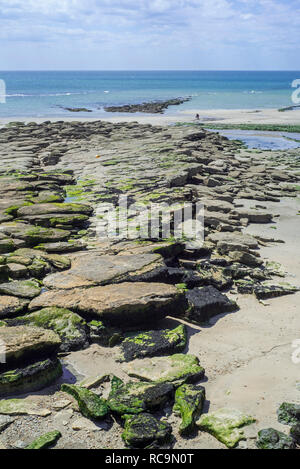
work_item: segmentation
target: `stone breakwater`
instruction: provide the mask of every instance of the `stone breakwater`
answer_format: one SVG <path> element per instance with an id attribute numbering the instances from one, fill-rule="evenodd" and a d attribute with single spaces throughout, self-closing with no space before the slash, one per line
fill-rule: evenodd
<path id="1" fill-rule="evenodd" d="M 168 100 L 164 101 L 160 101 L 146 102 L 140 104 L 136 104 L 119 106 L 108 106 L 103 109 L 107 112 L 138 113 L 161 114 L 163 114 L 166 109 L 171 106 L 176 106 L 182 104 L 191 100 L 191 98 L 177 98 Z"/>
<path id="2" fill-rule="evenodd" d="M 188 346 L 187 328 L 181 321 L 201 326 L 217 315 L 238 311 L 238 305 L 233 299 L 236 292 L 255 295 L 259 301 L 276 296 L 294 294 L 299 288 L 283 282 L 284 272 L 278 264 L 261 259 L 259 246 L 282 242 L 273 238 L 254 237 L 243 233 L 243 228 L 252 223 L 267 223 L 275 227 L 276 215 L 264 210 L 263 201 L 280 202 L 280 197 L 298 197 L 299 163 L 294 157 L 296 151 L 244 155 L 240 145 L 216 134 L 187 127 L 170 128 L 132 123 L 112 124 L 103 122 L 45 123 L 40 125 L 13 123 L 0 131 L 0 339 L 6 348 L 6 364 L 0 364 L 0 437 L 8 447 L 18 447 L 17 440 L 27 438 L 34 447 L 57 440 L 59 429 L 62 435 L 57 445 L 77 447 L 85 440 L 87 447 L 101 447 L 110 436 L 89 437 L 100 431 L 98 425 L 114 439 L 122 436 L 125 446 L 137 447 L 173 445 L 170 407 L 182 420 L 177 436 L 193 435 L 197 427 L 212 434 L 229 447 L 234 447 L 243 436 L 237 428 L 252 423 L 254 418 L 226 410 L 199 420 L 205 401 L 205 389 L 197 384 L 203 380 L 205 372 L 197 357 L 185 353 Z M 138 240 L 98 238 L 99 226 L 105 228 L 105 220 L 98 214 L 117 203 L 123 193 L 143 212 L 149 203 L 169 203 L 181 208 L 186 201 L 194 205 L 200 200 L 205 206 L 205 242 L 170 239 L 148 239 Z M 60 383 L 65 382 L 61 360 L 66 356 L 94 345 L 116 349 L 116 363 L 124 362 L 123 369 L 128 378 L 125 382 L 115 376 L 101 377 L 101 365 L 97 377 L 76 385 L 65 384 L 60 392 Z M 29 399 L 2 399 L 42 390 L 50 386 L 52 391 L 37 401 Z M 32 443 L 48 426 L 57 433 Z M 168 315 L 177 321 L 176 327 L 166 328 L 163 321 Z M 60 414 L 65 407 L 63 420 L 70 418 L 70 425 L 61 427 Z M 225 414 L 229 428 L 225 435 L 220 421 Z M 253 200 L 253 208 L 247 210 L 242 203 L 246 199 Z M 167 412 L 163 420 L 158 419 L 157 409 Z M 111 415 L 120 423 L 112 426 Z"/>

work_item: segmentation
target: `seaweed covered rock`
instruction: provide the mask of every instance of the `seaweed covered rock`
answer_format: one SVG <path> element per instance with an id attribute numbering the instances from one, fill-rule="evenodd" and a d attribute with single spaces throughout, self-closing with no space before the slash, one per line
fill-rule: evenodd
<path id="1" fill-rule="evenodd" d="M 96 394 L 92 392 L 85 388 L 73 385 L 67 384 L 62 384 L 61 390 L 71 395 L 77 402 L 81 413 L 86 417 L 92 419 L 99 420 L 104 418 L 109 413 L 109 409 L 107 405 L 105 400 L 101 398 Z"/>
<path id="2" fill-rule="evenodd" d="M 284 402 L 286 403 L 282 403 L 277 412 L 279 422 L 285 425 L 291 425 L 300 424 L 300 405 L 292 404 L 293 403 L 288 403 Z"/>
<path id="3" fill-rule="evenodd" d="M 12 395 L 16 395 L 39 391 L 53 383 L 60 377 L 61 377 L 63 372 L 61 364 L 59 360 L 55 358 L 50 358 L 45 360 L 32 363 L 16 369 L 13 369 L 0 373 L 0 397 L 6 397 Z"/>
<path id="4" fill-rule="evenodd" d="M 0 293 L 4 295 L 12 296 L 21 298 L 32 299 L 38 296 L 41 292 L 41 288 L 36 281 L 24 280 L 26 281 L 13 281 L 6 283 L 0 284 Z"/>
<path id="5" fill-rule="evenodd" d="M 120 361 L 125 361 L 127 362 L 138 358 L 151 357 L 183 352 L 186 346 L 187 340 L 186 327 L 185 325 L 181 325 L 172 330 L 158 330 L 148 331 L 133 335 L 124 340 L 121 345 L 122 353 Z"/>
<path id="6" fill-rule="evenodd" d="M 299 288 L 283 282 L 283 283 L 269 285 L 265 284 L 262 284 L 258 285 L 254 288 L 254 292 L 257 298 L 262 300 L 267 299 L 293 294 L 299 291 Z"/>
<path id="7" fill-rule="evenodd" d="M 66 352 L 79 350 L 88 346 L 89 343 L 86 323 L 80 316 L 66 309 L 62 309 L 53 307 L 51 308 L 46 308 L 36 312 L 20 317 L 6 321 L 8 326 L 17 326 L 26 325 L 53 330 L 60 338 L 62 342 L 60 348 L 60 352 Z"/>
<path id="8" fill-rule="evenodd" d="M 272 428 L 268 428 L 270 429 L 265 429 L 261 430 L 258 434 L 258 439 L 256 444 L 259 449 L 266 450 L 279 450 L 294 449 L 296 445 L 294 440 L 292 437 L 288 436 L 283 433 Z"/>
<path id="9" fill-rule="evenodd" d="M 179 429 L 179 433 L 182 435 L 187 435 L 193 432 L 196 426 L 195 421 L 200 416 L 202 412 L 206 394 L 204 387 L 187 384 L 184 384 L 177 389 L 175 395 L 175 402 L 174 406 L 173 411 L 181 416 L 182 422 Z"/>
<path id="10" fill-rule="evenodd" d="M 104 347 L 113 347 L 120 344 L 124 339 L 121 329 L 109 327 L 104 325 L 102 321 L 93 320 L 87 324 L 89 331 L 89 335 L 91 343 L 96 343 Z"/>
<path id="11" fill-rule="evenodd" d="M 172 428 L 168 423 L 160 421 L 150 414 L 146 413 L 132 416 L 129 415 L 125 416 L 125 427 L 122 437 L 127 447 L 143 449 L 148 448 L 154 448 L 164 444 L 169 440 L 172 432 Z"/>
<path id="12" fill-rule="evenodd" d="M 188 311 L 186 315 L 188 320 L 194 323 L 199 324 L 208 321 L 212 317 L 220 314 L 232 312 L 238 309 L 236 302 L 232 301 L 225 295 L 219 292 L 218 290 L 211 286 L 200 288 L 196 288 L 186 293 L 186 295 L 189 305 Z"/>
<path id="13" fill-rule="evenodd" d="M 1 225 L 1 230 L 8 236 L 19 239 L 25 241 L 26 245 L 31 246 L 35 246 L 40 243 L 44 243 L 53 242 L 63 241 L 69 238 L 71 232 L 55 228 L 46 228 L 39 226 L 34 226 L 29 224 L 14 222 L 9 222 Z"/>
<path id="14" fill-rule="evenodd" d="M 293 438 L 298 445 L 300 445 L 300 423 L 295 424 L 297 425 L 293 425 L 290 431 L 290 435 L 292 439 Z"/>
<path id="15" fill-rule="evenodd" d="M 241 440 L 245 439 L 243 430 L 240 428 L 253 423 L 256 421 L 250 416 L 245 415 L 238 410 L 230 409 L 220 409 L 220 410 L 201 416 L 197 423 L 200 430 L 205 431 L 213 435 L 218 440 L 229 448 L 234 448 Z"/>
<path id="16" fill-rule="evenodd" d="M 113 377 L 111 385 L 111 391 L 109 395 L 107 403 L 111 411 L 120 415 L 133 414 L 138 414 L 154 408 L 157 408 L 163 405 L 173 393 L 174 389 L 172 384 L 168 383 L 151 383 L 131 382 L 124 384 L 118 377 Z"/>
<path id="17" fill-rule="evenodd" d="M 24 449 L 33 450 L 39 450 L 46 449 L 56 444 L 59 439 L 60 439 L 62 435 L 59 431 L 53 431 L 41 436 L 35 440 L 29 445 Z"/>
<path id="18" fill-rule="evenodd" d="M 57 334 L 52 331 L 34 327 L 21 326 L 17 327 L 0 327 L 0 340 L 5 344 L 6 354 L 6 368 L 16 365 L 18 366 L 31 360 L 36 360 L 38 356 L 40 359 L 44 357 L 47 358 L 55 354 L 58 350 L 61 344 L 61 341 Z"/>
<path id="19" fill-rule="evenodd" d="M 206 370 L 200 366 L 199 359 L 193 355 L 176 354 L 168 357 L 159 357 L 149 358 L 142 360 L 136 360 L 123 366 L 124 371 L 131 377 L 135 377 L 144 381 L 167 383 L 168 382 L 174 383 L 174 385 L 178 386 L 186 382 L 192 382 L 203 379 Z"/>

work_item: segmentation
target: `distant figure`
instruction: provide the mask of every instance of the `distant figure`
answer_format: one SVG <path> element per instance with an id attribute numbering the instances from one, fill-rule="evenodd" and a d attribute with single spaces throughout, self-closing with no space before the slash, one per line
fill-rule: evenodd
<path id="1" fill-rule="evenodd" d="M 200 115 L 198 114 L 196 114 L 196 120 L 200 120 Z"/>

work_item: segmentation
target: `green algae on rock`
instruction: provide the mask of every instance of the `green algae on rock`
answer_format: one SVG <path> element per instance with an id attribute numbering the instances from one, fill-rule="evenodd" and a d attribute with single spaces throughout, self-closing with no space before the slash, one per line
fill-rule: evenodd
<path id="1" fill-rule="evenodd" d="M 138 414 L 151 409 L 161 407 L 173 393 L 173 385 L 169 383 L 151 383 L 131 382 L 124 384 L 118 377 L 113 377 L 111 385 L 111 391 L 109 395 L 107 403 L 111 411 L 120 415 L 133 414 Z"/>
<path id="2" fill-rule="evenodd" d="M 59 439 L 60 439 L 62 435 L 59 431 L 52 431 L 38 438 L 25 448 L 25 449 L 30 450 L 39 450 L 46 449 L 56 444 Z"/>
<path id="3" fill-rule="evenodd" d="M 7 326 L 15 326 L 28 325 L 52 330 L 60 337 L 61 341 L 60 352 L 66 352 L 79 350 L 87 347 L 89 343 L 88 339 L 86 322 L 78 315 L 66 309 L 51 307 L 53 308 L 46 308 L 36 312 L 12 319 L 7 321 Z"/>
<path id="4" fill-rule="evenodd" d="M 279 422 L 285 425 L 291 425 L 300 424 L 300 405 L 284 402 L 286 403 L 282 403 L 277 412 Z"/>
<path id="5" fill-rule="evenodd" d="M 96 343 L 104 347 L 113 347 L 120 344 L 124 339 L 122 332 L 120 329 L 108 327 L 104 325 L 102 321 L 93 320 L 87 324 L 89 331 L 90 340 L 92 343 Z"/>
<path id="6" fill-rule="evenodd" d="M 109 409 L 105 400 L 101 398 L 96 394 L 83 387 L 67 384 L 62 384 L 61 391 L 65 392 L 71 395 L 77 402 L 82 415 L 88 418 L 97 420 L 102 419 L 109 413 Z"/>
<path id="7" fill-rule="evenodd" d="M 261 430 L 258 434 L 258 439 L 256 445 L 259 449 L 266 450 L 280 450 L 295 449 L 296 446 L 295 441 L 292 437 L 288 436 L 285 434 L 272 428 L 270 428 Z"/>
<path id="8" fill-rule="evenodd" d="M 32 299 L 38 296 L 41 292 L 41 288 L 36 281 L 25 280 L 23 281 L 13 281 L 6 283 L 0 284 L 0 293 L 4 295 L 12 296 L 16 297 Z"/>
<path id="9" fill-rule="evenodd" d="M 250 416 L 244 414 L 237 410 L 224 408 L 201 416 L 197 423 L 200 430 L 205 431 L 213 435 L 218 440 L 229 448 L 234 448 L 241 440 L 245 439 L 244 432 L 240 429 L 245 426 L 250 425 L 255 422 L 255 419 Z"/>
<path id="10" fill-rule="evenodd" d="M 177 386 L 178 386 L 187 382 L 193 382 L 203 379 L 206 370 L 200 366 L 199 359 L 193 355 L 176 354 L 168 357 L 159 357 L 149 358 L 142 360 L 136 360 L 123 366 L 124 371 L 130 376 L 146 381 L 162 383 L 170 382 Z"/>
<path id="11" fill-rule="evenodd" d="M 36 362 L 18 369 L 10 370 L 0 374 L 0 396 L 4 397 L 38 391 L 48 386 L 57 380 L 63 373 L 61 364 L 58 359 L 48 359 L 46 360 Z"/>
<path id="12" fill-rule="evenodd" d="M 299 288 L 284 282 L 281 282 L 283 283 L 268 285 L 270 284 L 262 284 L 258 285 L 254 288 L 254 292 L 257 298 L 260 299 L 267 299 L 288 295 L 293 294 L 299 291 Z"/>
<path id="13" fill-rule="evenodd" d="M 132 416 L 128 415 L 125 416 L 125 425 L 122 437 L 126 445 L 132 448 L 137 448 L 141 449 L 150 448 L 155 448 L 167 442 L 170 438 L 172 432 L 172 428 L 168 423 L 160 421 L 150 414 L 146 413 Z"/>
<path id="14" fill-rule="evenodd" d="M 172 330 L 160 330 L 148 331 L 131 336 L 124 340 L 121 345 L 122 353 L 120 361 L 125 361 L 127 362 L 139 358 L 160 356 L 172 353 L 179 353 L 184 351 L 187 342 L 186 325 L 179 325 L 178 327 Z"/>
<path id="15" fill-rule="evenodd" d="M 173 409 L 174 412 L 179 414 L 182 418 L 182 422 L 179 429 L 179 433 L 182 435 L 188 435 L 193 432 L 196 426 L 195 421 L 200 416 L 202 412 L 206 394 L 204 387 L 187 384 L 184 384 L 177 389 L 175 395 L 175 403 Z"/>

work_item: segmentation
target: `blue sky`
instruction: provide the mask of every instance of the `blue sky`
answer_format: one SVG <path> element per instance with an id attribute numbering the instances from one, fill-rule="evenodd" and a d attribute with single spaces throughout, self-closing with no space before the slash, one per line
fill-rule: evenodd
<path id="1" fill-rule="evenodd" d="M 27 70 L 74 69 L 79 70 L 150 69 L 259 70 L 300 70 L 300 0 L 0 0 L 0 70 Z"/>

